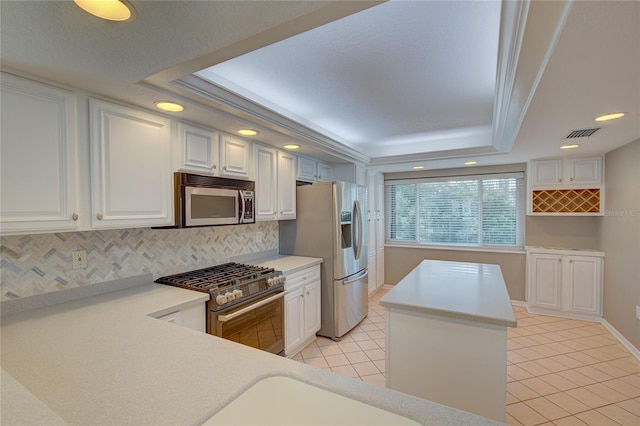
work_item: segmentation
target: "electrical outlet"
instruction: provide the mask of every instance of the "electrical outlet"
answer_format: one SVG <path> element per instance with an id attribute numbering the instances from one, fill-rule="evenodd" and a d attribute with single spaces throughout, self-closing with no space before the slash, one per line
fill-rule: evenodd
<path id="1" fill-rule="evenodd" d="M 636 306 L 636 317 L 639 321 L 640 319 L 640 306 Z"/>
<path id="2" fill-rule="evenodd" d="M 79 269 L 86 269 L 87 267 L 86 250 L 77 250 L 72 252 L 72 267 L 74 270 Z"/>
<path id="3" fill-rule="evenodd" d="M 256 232 L 256 243 L 261 243 L 263 238 L 263 233 L 261 232 Z"/>

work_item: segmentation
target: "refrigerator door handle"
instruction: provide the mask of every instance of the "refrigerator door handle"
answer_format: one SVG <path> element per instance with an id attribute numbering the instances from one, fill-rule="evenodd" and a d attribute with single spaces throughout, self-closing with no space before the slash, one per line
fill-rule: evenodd
<path id="1" fill-rule="evenodd" d="M 362 273 L 351 279 L 342 281 L 342 283 L 343 285 L 351 283 L 359 280 L 367 276 L 368 274 L 368 269 L 362 272 Z"/>
<path id="2" fill-rule="evenodd" d="M 355 199 L 354 203 L 354 207 L 353 211 L 354 221 L 356 221 L 357 225 L 353 227 L 353 231 L 354 249 L 355 260 L 359 260 L 361 255 L 362 246 L 363 240 L 363 228 L 362 213 L 360 207 L 359 201 Z"/>

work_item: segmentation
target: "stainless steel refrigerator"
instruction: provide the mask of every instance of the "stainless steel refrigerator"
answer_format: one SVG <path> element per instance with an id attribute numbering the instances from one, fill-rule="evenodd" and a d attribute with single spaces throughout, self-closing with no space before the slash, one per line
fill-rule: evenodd
<path id="1" fill-rule="evenodd" d="M 368 314 L 367 245 L 364 229 L 363 210 L 366 199 L 366 187 L 338 181 L 336 182 L 319 182 L 297 188 L 297 205 L 296 220 L 280 221 L 280 253 L 285 254 L 323 258 L 321 293 L 321 330 L 316 334 L 339 340 Z"/>

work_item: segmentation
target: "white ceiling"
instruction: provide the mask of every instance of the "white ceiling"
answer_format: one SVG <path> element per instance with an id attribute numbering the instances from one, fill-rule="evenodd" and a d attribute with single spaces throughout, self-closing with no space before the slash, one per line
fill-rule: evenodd
<path id="1" fill-rule="evenodd" d="M 445 138 L 450 139 L 461 133 L 490 133 L 495 89 L 500 13 L 500 2 L 391 1 L 203 70 L 197 74 L 332 138 L 373 157 L 415 152 L 417 142 L 425 149 Z"/>
<path id="2" fill-rule="evenodd" d="M 248 125 L 261 131 L 256 140 L 279 146 L 295 141 L 302 145 L 302 152 L 332 161 L 367 161 L 384 172 L 410 169 L 416 163 L 428 168 L 456 167 L 471 158 L 480 165 L 510 163 L 566 154 L 558 149 L 569 130 L 594 126 L 593 117 L 610 111 L 626 111 L 628 116 L 610 124 L 590 138 L 582 138 L 572 155 L 600 154 L 640 138 L 640 1 L 594 1 L 520 3 L 520 21 L 503 12 L 500 23 L 500 3 L 488 1 L 361 2 L 219 1 L 130 1 L 137 10 L 137 20 L 126 24 L 105 22 L 86 14 L 69 1 L 4 1 L 0 2 L 0 59 L 3 69 L 150 109 L 156 99 L 177 99 L 188 106 L 179 118 L 229 132 Z M 212 66 L 215 85 L 193 76 L 194 72 Z"/>

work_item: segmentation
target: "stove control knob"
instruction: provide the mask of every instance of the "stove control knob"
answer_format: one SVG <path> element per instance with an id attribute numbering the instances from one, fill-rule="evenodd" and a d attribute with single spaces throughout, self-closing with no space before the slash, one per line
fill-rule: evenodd
<path id="1" fill-rule="evenodd" d="M 237 289 L 233 291 L 234 298 L 237 299 L 241 298 L 243 295 L 243 294 L 242 290 L 238 289 Z"/>
<path id="2" fill-rule="evenodd" d="M 227 301 L 231 301 L 235 300 L 235 296 L 234 293 L 230 292 L 226 292 L 228 293 L 225 293 L 225 298 L 226 296 Z"/>
<path id="3" fill-rule="evenodd" d="M 226 295 L 220 294 L 216 296 L 216 302 L 218 305 L 222 305 L 228 302 Z"/>
<path id="4" fill-rule="evenodd" d="M 274 278 L 270 278 L 268 279 L 267 280 L 267 285 L 268 287 L 272 287 L 274 284 Z"/>

